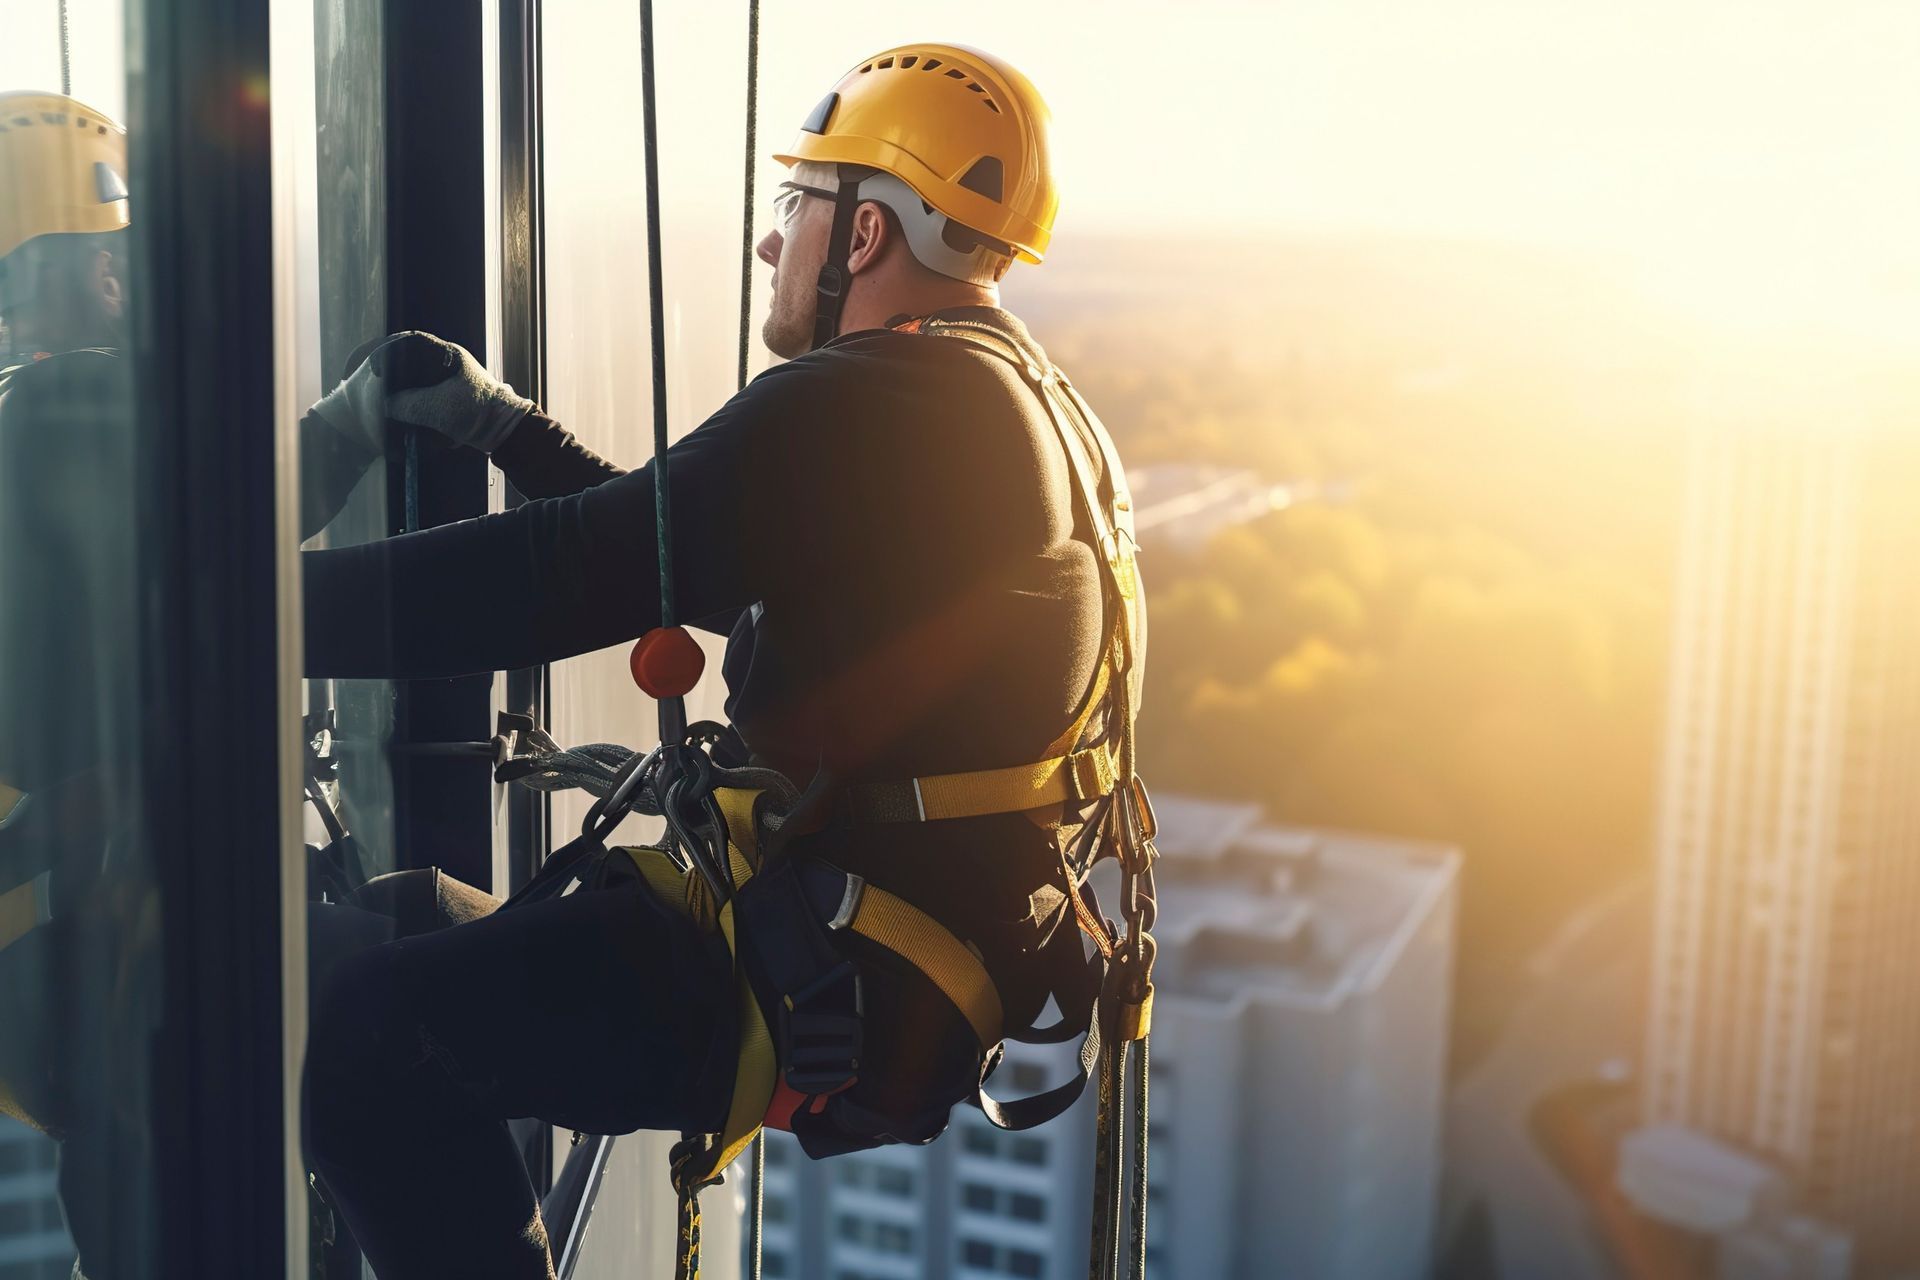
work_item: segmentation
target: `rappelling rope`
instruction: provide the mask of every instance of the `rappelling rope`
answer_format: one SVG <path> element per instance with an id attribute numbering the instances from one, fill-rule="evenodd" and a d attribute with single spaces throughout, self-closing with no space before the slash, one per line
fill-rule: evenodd
<path id="1" fill-rule="evenodd" d="M 654 22 L 652 0 L 640 0 L 644 168 L 653 403 L 653 455 L 660 606 L 659 632 L 669 636 L 678 628 L 673 568 L 667 404 L 662 232 L 660 212 Z M 700 897 L 700 906 L 715 909 L 731 889 L 723 834 L 718 834 L 719 849 L 703 849 L 674 813 L 676 795 L 684 795 L 690 776 L 675 776 L 685 767 L 707 776 L 707 757 L 686 743 L 685 682 L 666 689 L 641 678 L 641 686 L 658 698 L 661 765 L 654 778 L 672 839 L 680 841 L 699 876 L 689 878 L 689 907 L 694 907 L 695 889 L 707 877 L 728 876 L 727 884 L 714 880 Z M 672 1149 L 672 1180 L 678 1199 L 679 1240 L 674 1269 L 679 1280 L 698 1280 L 701 1257 L 699 1191 L 703 1180 L 689 1172 L 710 1140 L 704 1135 L 689 1133 Z M 718 832 L 724 832 L 708 790 L 695 798 L 707 808 Z"/>
<path id="2" fill-rule="evenodd" d="M 651 0 L 640 0 L 646 241 L 649 260 L 649 301 L 650 351 L 652 367 L 653 463 L 655 471 L 656 535 L 661 606 L 660 627 L 670 628 L 677 624 L 672 569 L 670 504 L 668 481 L 668 434 L 661 220 L 659 206 L 653 12 Z"/>
<path id="3" fill-rule="evenodd" d="M 760 7 L 759 0 L 748 0 L 748 19 L 743 178 L 743 208 L 738 345 L 737 389 L 744 389 L 749 377 L 752 330 L 752 292 L 755 237 L 755 179 L 757 156 L 757 91 Z M 753 1139 L 749 1166 L 746 1263 L 748 1280 L 762 1280 L 765 1159 L 767 1138 L 763 1129 Z"/>
<path id="4" fill-rule="evenodd" d="M 69 11 L 67 0 L 59 0 L 58 8 L 60 34 L 61 90 L 63 97 L 72 95 Z"/>
<path id="5" fill-rule="evenodd" d="M 749 0 L 745 118 L 745 145 L 740 317 L 739 321 L 737 383 L 743 389 L 749 377 L 751 338 L 753 265 L 755 259 L 755 179 L 757 155 L 757 92 L 760 0 Z"/>

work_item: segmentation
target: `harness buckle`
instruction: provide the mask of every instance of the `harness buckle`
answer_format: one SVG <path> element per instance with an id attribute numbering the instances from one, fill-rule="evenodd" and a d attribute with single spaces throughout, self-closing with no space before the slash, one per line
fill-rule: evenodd
<path id="1" fill-rule="evenodd" d="M 798 991 L 784 997 L 777 1020 L 784 1079 L 789 1087 L 803 1095 L 832 1094 L 856 1082 L 863 1045 L 863 989 L 860 974 L 851 962 L 843 961 Z"/>

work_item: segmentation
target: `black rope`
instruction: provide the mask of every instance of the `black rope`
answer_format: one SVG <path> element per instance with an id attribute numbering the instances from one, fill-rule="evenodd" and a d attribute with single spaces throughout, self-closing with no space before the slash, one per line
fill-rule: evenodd
<path id="1" fill-rule="evenodd" d="M 653 8 L 651 0 L 640 0 L 644 169 L 647 234 L 653 400 L 656 531 L 661 599 L 661 627 L 674 627 L 676 615 L 673 585 L 667 454 L 668 448 L 667 395 L 665 361 L 662 242 L 658 192 L 657 123 L 654 60 Z"/>
<path id="2" fill-rule="evenodd" d="M 61 91 L 64 96 L 72 96 L 69 13 L 67 0 L 59 0 L 58 8 L 60 31 Z"/>
<path id="3" fill-rule="evenodd" d="M 1149 1125 L 1148 1092 L 1150 1072 L 1149 1055 L 1149 1037 L 1144 1036 L 1132 1046 L 1133 1163 L 1130 1174 L 1131 1190 L 1131 1226 L 1129 1280 L 1145 1280 L 1149 1190 L 1148 1171 Z"/>
<path id="4" fill-rule="evenodd" d="M 752 288 L 755 236 L 755 202 L 754 198 L 757 151 L 757 92 L 760 8 L 759 0 L 748 0 L 748 35 L 745 119 L 744 204 L 737 380 L 738 386 L 744 388 L 749 376 L 752 310 Z"/>
<path id="5" fill-rule="evenodd" d="M 756 1135 L 753 1143 L 750 1173 L 750 1201 L 748 1211 L 748 1280 L 762 1280 L 765 1159 L 766 1134 L 763 1130 Z"/>
<path id="6" fill-rule="evenodd" d="M 1093 1180 L 1094 1196 L 1090 1233 L 1089 1280 L 1117 1280 L 1123 1213 L 1123 1172 L 1125 1120 L 1125 1078 L 1126 1045 L 1115 1036 L 1102 1046 L 1099 1060 Z"/>
<path id="7" fill-rule="evenodd" d="M 737 386 L 744 389 L 749 377 L 753 313 L 752 292 L 755 237 L 755 180 L 757 156 L 757 97 L 760 8 L 759 0 L 748 0 L 748 28 L 743 176 L 743 211 Z M 762 1280 L 765 1164 L 766 1135 L 763 1129 L 753 1140 L 749 1178 L 749 1199 L 747 1229 L 747 1280 Z"/>

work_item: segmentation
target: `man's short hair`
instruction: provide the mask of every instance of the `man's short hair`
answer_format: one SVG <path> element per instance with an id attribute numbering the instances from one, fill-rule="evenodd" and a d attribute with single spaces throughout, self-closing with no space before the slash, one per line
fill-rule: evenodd
<path id="1" fill-rule="evenodd" d="M 34 301 L 50 276 L 81 270 L 102 250 L 119 255 L 126 241 L 126 231 L 48 234 L 26 241 L 0 260 L 0 315 L 9 314 Z"/>

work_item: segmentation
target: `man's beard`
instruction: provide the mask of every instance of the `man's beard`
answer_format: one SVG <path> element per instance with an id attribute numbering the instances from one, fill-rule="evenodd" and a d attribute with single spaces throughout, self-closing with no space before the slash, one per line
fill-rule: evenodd
<path id="1" fill-rule="evenodd" d="M 776 293 L 767 318 L 762 327 L 762 338 L 765 345 L 778 357 L 790 359 L 806 353 L 811 348 L 813 332 L 813 316 L 810 310 L 795 304 L 781 294 Z"/>

